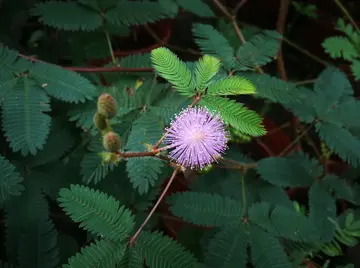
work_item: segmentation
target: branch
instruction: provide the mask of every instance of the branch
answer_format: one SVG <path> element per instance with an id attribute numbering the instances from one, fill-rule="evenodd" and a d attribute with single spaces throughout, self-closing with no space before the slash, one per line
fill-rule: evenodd
<path id="1" fill-rule="evenodd" d="M 152 68 L 132 68 L 112 67 L 71 67 L 59 66 L 67 70 L 77 72 L 151 72 L 155 70 Z M 52 64 L 41 60 L 34 57 L 24 55 L 19 53 L 18 56 L 33 62 L 40 62 L 46 64 Z"/>
<path id="2" fill-rule="evenodd" d="M 281 2 L 279 10 L 279 15 L 277 23 L 277 31 L 282 35 L 284 35 L 285 29 L 285 24 L 288 11 L 289 4 L 289 0 L 281 0 Z M 279 49 L 277 64 L 278 62 L 278 69 L 280 73 L 281 77 L 284 81 L 287 81 L 287 76 L 283 58 L 282 45 L 280 42 L 280 51 Z"/>
<path id="3" fill-rule="evenodd" d="M 135 241 L 138 235 L 140 234 L 142 230 L 146 225 L 150 219 L 161 202 L 165 196 L 168 190 L 171 185 L 177 174 L 180 169 L 180 167 L 176 167 L 173 172 L 166 186 L 162 192 L 156 203 L 152 209 L 151 210 L 147 217 L 141 225 L 136 232 L 131 238 L 129 244 L 132 245 Z"/>
<path id="4" fill-rule="evenodd" d="M 220 0 L 213 0 L 213 2 L 224 15 L 230 22 L 232 25 L 235 31 L 237 37 L 241 42 L 242 44 L 246 43 L 246 41 L 242 33 L 236 20 L 236 14 L 234 15 L 231 14 L 223 4 L 218 1 Z M 261 67 L 256 66 L 256 70 L 260 73 L 263 74 L 264 72 Z"/>

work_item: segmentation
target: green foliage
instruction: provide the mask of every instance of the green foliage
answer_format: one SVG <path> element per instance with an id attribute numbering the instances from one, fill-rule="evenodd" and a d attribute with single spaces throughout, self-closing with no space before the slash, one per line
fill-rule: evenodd
<path id="1" fill-rule="evenodd" d="M 0 170 L 2 171 L 0 177 L 1 192 L 0 196 L 0 200 L 1 204 L 6 200 L 7 200 L 12 196 L 19 196 L 24 191 L 24 187 L 22 184 L 23 179 L 20 175 L 18 171 L 16 171 L 16 167 L 7 160 L 4 156 L 0 155 Z"/>
<path id="2" fill-rule="evenodd" d="M 357 30 L 353 28 L 352 24 L 346 24 L 343 19 L 338 19 L 336 29 L 342 32 L 343 36 L 333 36 L 329 37 L 323 41 L 322 45 L 326 53 L 328 53 L 333 59 L 341 58 L 351 63 L 351 70 L 356 80 L 360 80 L 360 70 L 359 66 L 360 58 L 360 34 Z"/>
<path id="3" fill-rule="evenodd" d="M 223 268 L 240 267 L 238 268 L 246 267 L 247 261 L 247 248 L 249 240 L 248 230 L 246 230 L 245 225 L 236 225 L 234 226 L 227 226 L 222 229 L 217 233 L 214 236 L 210 241 L 208 245 L 204 260 L 206 267 Z"/>
<path id="4" fill-rule="evenodd" d="M 166 79 L 173 84 L 174 88 L 178 90 L 181 95 L 190 96 L 194 95 L 195 85 L 195 81 L 190 69 L 174 54 L 170 50 L 166 48 L 159 48 L 154 50 L 153 49 L 151 56 L 154 67 L 157 71 L 160 76 Z"/>
<path id="5" fill-rule="evenodd" d="M 165 236 L 160 232 L 144 232 L 137 237 L 136 250 L 140 256 L 145 259 L 146 263 L 149 268 L 166 267 L 186 267 L 193 268 L 197 267 L 197 261 L 193 254 L 185 249 L 182 245 L 173 240 L 169 237 Z"/>
<path id="6" fill-rule="evenodd" d="M 80 185 L 71 185 L 70 189 L 62 189 L 59 194 L 60 196 L 58 200 L 60 205 L 69 216 L 76 222 L 81 222 L 80 226 L 85 229 L 97 235 L 117 241 L 125 239 L 128 233 L 130 233 L 134 227 L 134 218 L 130 211 L 128 210 L 112 197 L 109 197 L 108 195 Z"/>
<path id="7" fill-rule="evenodd" d="M 175 194 L 169 198 L 171 205 L 170 209 L 174 215 L 180 217 L 186 221 L 200 225 L 207 226 L 221 226 L 236 223 L 240 218 L 242 214 L 242 210 L 241 203 L 231 198 L 225 197 L 216 194 L 187 192 Z"/>
<path id="8" fill-rule="evenodd" d="M 215 96 L 205 96 L 200 102 L 201 105 L 205 106 L 209 109 L 220 113 L 225 122 L 229 124 L 240 131 L 246 134 L 253 136 L 258 136 L 265 135 L 266 131 L 263 126 L 261 117 L 255 112 L 248 109 L 241 104 L 229 99 Z"/>
<path id="9" fill-rule="evenodd" d="M 235 69 L 240 71 L 251 70 L 258 66 L 262 66 L 272 61 L 277 54 L 280 47 L 281 35 L 274 31 L 264 31 L 254 36 L 239 48 L 236 53 L 237 61 L 238 63 L 236 64 Z"/>

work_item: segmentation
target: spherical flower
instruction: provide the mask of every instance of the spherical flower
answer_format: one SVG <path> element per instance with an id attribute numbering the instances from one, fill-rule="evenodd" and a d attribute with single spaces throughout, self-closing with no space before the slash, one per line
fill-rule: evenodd
<path id="1" fill-rule="evenodd" d="M 202 168 L 217 160 L 226 149 L 227 147 L 228 135 L 224 123 L 218 114 L 211 113 L 207 108 L 194 107 L 183 110 L 171 123 L 170 127 L 166 129 L 165 139 L 164 141 L 172 150 L 169 154 L 170 158 L 179 164 L 185 167 L 196 168 Z"/>

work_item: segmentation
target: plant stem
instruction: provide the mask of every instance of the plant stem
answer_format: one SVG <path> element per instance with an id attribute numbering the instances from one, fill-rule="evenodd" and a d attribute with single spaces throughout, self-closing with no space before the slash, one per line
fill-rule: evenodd
<path id="1" fill-rule="evenodd" d="M 245 178 L 246 172 L 247 171 L 243 172 L 241 179 L 242 191 L 242 195 L 243 211 L 243 217 L 247 217 L 247 206 L 246 191 Z"/>
<path id="2" fill-rule="evenodd" d="M 236 6 L 232 13 L 234 17 L 235 16 L 236 16 L 237 13 L 243 5 L 247 3 L 247 0 L 240 0 Z"/>
<path id="3" fill-rule="evenodd" d="M 141 225 L 137 231 L 131 238 L 129 243 L 130 243 L 131 246 L 135 241 L 137 237 L 148 222 L 163 199 L 165 196 L 168 190 L 171 185 L 177 174 L 180 169 L 180 167 L 176 167 L 173 172 L 166 186 L 162 192 L 156 203 L 152 209 L 151 210 L 147 217 Z"/>
<path id="4" fill-rule="evenodd" d="M 290 3 L 289 0 L 281 0 L 279 11 L 279 15 L 277 23 L 277 31 L 282 35 L 284 35 L 285 29 L 285 25 L 288 12 L 288 8 Z M 281 77 L 284 81 L 287 81 L 287 76 L 283 57 L 283 53 L 281 45 L 282 41 L 280 44 L 280 48 L 279 50 L 277 59 L 278 69 L 280 73 Z"/>
<path id="5" fill-rule="evenodd" d="M 283 41 L 305 55 L 306 55 L 314 60 L 319 63 L 325 66 L 326 66 L 330 65 L 325 61 L 314 55 L 308 51 L 304 49 L 298 45 L 294 43 L 285 37 L 283 37 Z"/>
<path id="6" fill-rule="evenodd" d="M 131 68 L 111 67 L 73 67 L 59 66 L 65 69 L 70 71 L 79 72 L 151 72 L 155 70 L 152 68 Z M 18 56 L 33 62 L 40 62 L 46 64 L 52 64 L 36 58 L 32 56 L 27 56 L 19 53 Z"/>
<path id="7" fill-rule="evenodd" d="M 351 23 L 356 30 L 360 33 L 360 30 L 358 26 L 348 11 L 343 4 L 342 4 L 340 0 L 334 0 L 334 1 L 336 4 L 341 10 Z"/>
<path id="8" fill-rule="evenodd" d="M 110 37 L 107 31 L 105 31 L 105 34 L 108 46 L 112 60 L 113 64 L 116 64 L 117 63 L 114 53 L 113 48 L 112 46 Z"/>
<path id="9" fill-rule="evenodd" d="M 236 14 L 234 15 L 231 14 L 223 4 L 218 1 L 220 0 L 213 0 L 213 2 L 226 17 L 229 20 L 233 27 L 235 31 L 237 37 L 241 42 L 242 44 L 246 43 L 246 41 L 242 33 L 236 20 Z M 261 67 L 257 66 L 256 65 L 256 69 L 259 73 L 263 74 L 264 72 Z"/>
<path id="10" fill-rule="evenodd" d="M 310 129 L 314 124 L 316 122 L 311 123 L 301 134 L 300 134 L 295 138 L 297 139 L 294 139 L 292 143 L 287 146 L 278 156 L 282 156 L 285 155 L 288 151 L 288 150 L 292 148 L 292 146 L 298 142 L 299 142 L 302 137 L 305 136 Z"/>

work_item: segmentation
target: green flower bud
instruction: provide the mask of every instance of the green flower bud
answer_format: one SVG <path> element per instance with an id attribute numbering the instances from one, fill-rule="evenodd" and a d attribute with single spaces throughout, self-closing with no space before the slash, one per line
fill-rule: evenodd
<path id="1" fill-rule="evenodd" d="M 110 152 L 118 152 L 120 149 L 121 144 L 119 135 L 114 132 L 108 132 L 103 138 L 103 145 L 106 150 Z"/>
<path id="2" fill-rule="evenodd" d="M 99 131 L 103 131 L 107 129 L 108 127 L 108 123 L 106 117 L 102 114 L 98 112 L 94 114 L 93 121 L 95 126 Z"/>
<path id="3" fill-rule="evenodd" d="M 104 116 L 105 118 L 110 119 L 114 117 L 116 115 L 117 111 L 117 105 L 116 101 L 111 95 L 107 93 L 104 93 L 100 96 L 99 96 L 97 104 L 97 108 L 98 112 Z"/>

